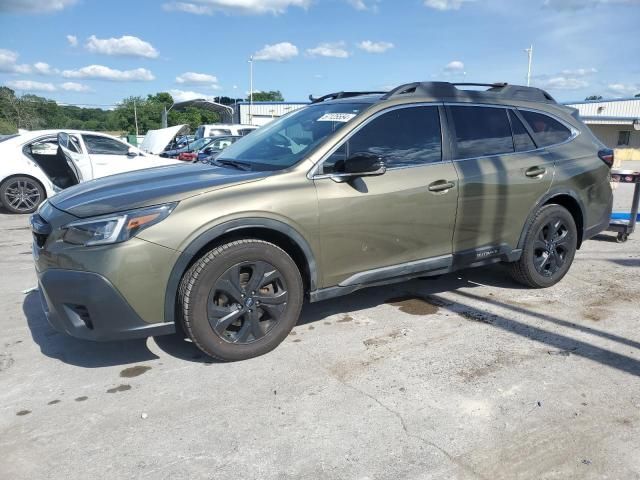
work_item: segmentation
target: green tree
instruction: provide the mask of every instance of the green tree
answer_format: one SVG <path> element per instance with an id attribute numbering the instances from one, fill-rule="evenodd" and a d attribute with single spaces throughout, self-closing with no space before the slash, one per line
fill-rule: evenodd
<path id="1" fill-rule="evenodd" d="M 268 101 L 284 101 L 284 97 L 279 90 L 263 92 L 253 92 L 253 102 Z M 246 99 L 249 101 L 249 98 Z"/>

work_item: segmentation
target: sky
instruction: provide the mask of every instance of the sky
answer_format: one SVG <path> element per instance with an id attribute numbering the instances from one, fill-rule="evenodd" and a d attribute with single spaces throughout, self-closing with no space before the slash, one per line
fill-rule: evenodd
<path id="1" fill-rule="evenodd" d="M 527 84 L 527 48 L 533 44 L 532 85 L 545 88 L 559 101 L 581 100 L 590 94 L 616 99 L 640 94 L 640 0 L 157 0 L 0 0 L 0 85 L 7 85 L 19 94 L 32 93 L 69 104 L 112 106 L 125 97 L 167 91 L 177 100 L 218 96 L 245 97 L 249 91 L 249 58 L 253 56 L 254 90 L 280 90 L 287 101 L 304 101 L 309 97 L 344 90 L 387 90 L 403 83 L 416 81 L 495 82 Z"/>

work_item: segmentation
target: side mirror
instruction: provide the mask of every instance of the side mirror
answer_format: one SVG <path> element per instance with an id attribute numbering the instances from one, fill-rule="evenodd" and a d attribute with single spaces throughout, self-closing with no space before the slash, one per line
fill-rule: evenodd
<path id="1" fill-rule="evenodd" d="M 138 156 L 138 154 L 136 150 L 133 148 L 131 147 L 130 146 L 126 155 L 129 157 L 133 157 Z"/>
<path id="2" fill-rule="evenodd" d="M 355 177 L 372 176 L 378 176 L 386 173 L 386 165 L 384 159 L 377 155 L 367 152 L 356 152 L 344 161 L 342 172 L 335 173 L 330 176 L 335 182 L 343 182 Z"/>

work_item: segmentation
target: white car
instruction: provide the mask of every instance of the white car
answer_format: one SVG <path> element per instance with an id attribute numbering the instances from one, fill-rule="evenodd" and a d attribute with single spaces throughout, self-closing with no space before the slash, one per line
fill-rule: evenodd
<path id="1" fill-rule="evenodd" d="M 64 130 L 43 130 L 23 133 L 0 139 L 0 205 L 11 213 L 32 213 L 44 199 L 63 189 L 84 181 L 119 173 L 158 166 L 183 163 L 179 161 L 160 157 L 140 150 L 114 137 L 100 133 L 86 131 Z M 68 136 L 68 142 L 74 155 L 65 155 L 58 145 L 58 138 L 60 134 Z"/>
<path id="2" fill-rule="evenodd" d="M 210 124 L 206 125 L 200 125 L 195 132 L 195 139 L 197 140 L 201 138 L 227 135 L 240 136 L 246 135 L 257 129 L 259 126 L 239 124 Z"/>

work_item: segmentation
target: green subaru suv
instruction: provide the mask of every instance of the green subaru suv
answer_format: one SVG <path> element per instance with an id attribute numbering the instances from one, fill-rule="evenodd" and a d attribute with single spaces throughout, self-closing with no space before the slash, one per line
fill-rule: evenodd
<path id="1" fill-rule="evenodd" d="M 573 109 L 560 105 L 544 90 L 505 84 L 478 85 L 427 82 L 405 84 L 387 92 L 341 92 L 316 98 L 306 107 L 273 121 L 225 149 L 211 164 L 188 164 L 138 171 L 86 182 L 51 197 L 31 218 L 34 241 L 33 250 L 43 304 L 50 325 L 71 335 L 90 340 L 123 339 L 173 333 L 179 326 L 205 354 L 224 360 L 240 360 L 263 354 L 276 347 L 297 323 L 304 300 L 315 302 L 347 294 L 361 288 L 499 262 L 507 263 L 517 281 L 534 288 L 551 287 L 565 276 L 581 243 L 607 227 L 612 204 L 612 192 L 609 184 L 613 153 L 598 142 Z M 63 137 L 60 145 L 71 163 L 75 157 Z"/>

